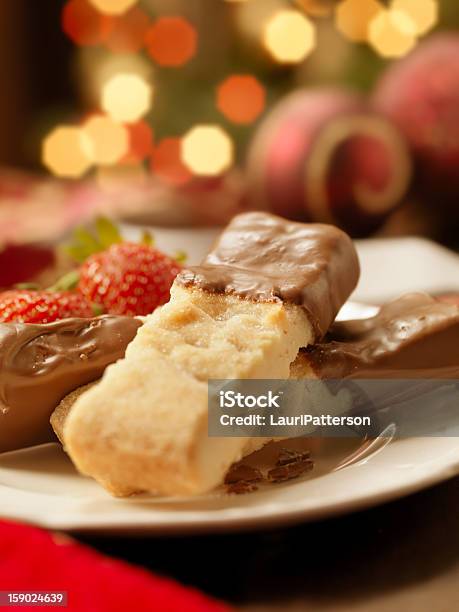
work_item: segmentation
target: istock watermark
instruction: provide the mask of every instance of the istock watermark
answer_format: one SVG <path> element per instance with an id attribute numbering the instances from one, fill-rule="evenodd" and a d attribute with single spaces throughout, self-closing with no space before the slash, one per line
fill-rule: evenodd
<path id="1" fill-rule="evenodd" d="M 209 436 L 291 437 L 308 436 L 347 437 L 351 436 L 376 437 L 389 430 L 392 437 L 459 435 L 459 380 L 405 379 L 376 379 L 304 380 L 211 380 L 208 385 L 209 425 Z"/>

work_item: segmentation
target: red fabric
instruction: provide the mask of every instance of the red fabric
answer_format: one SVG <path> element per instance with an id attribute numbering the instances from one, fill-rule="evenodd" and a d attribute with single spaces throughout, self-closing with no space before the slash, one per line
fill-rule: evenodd
<path id="1" fill-rule="evenodd" d="M 156 576 L 144 570 L 102 555 L 62 535 L 49 533 L 40 529 L 14 523 L 0 521 L 0 591 L 68 591 L 68 610 L 91 612 L 124 612 L 130 610 L 137 612 L 151 611 L 158 612 L 229 612 L 229 608 L 225 605 L 206 597 L 198 591 L 184 587 L 169 579 Z M 17 610 L 57 610 L 61 608 L 23 606 Z M 150 545 L 154 556 L 154 543 Z"/>

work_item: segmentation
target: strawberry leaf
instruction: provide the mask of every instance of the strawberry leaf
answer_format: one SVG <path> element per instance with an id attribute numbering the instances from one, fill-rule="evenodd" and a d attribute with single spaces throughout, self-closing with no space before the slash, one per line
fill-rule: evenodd
<path id="1" fill-rule="evenodd" d="M 41 287 L 36 283 L 30 282 L 24 282 L 22 283 L 18 283 L 13 286 L 15 289 L 22 290 L 37 290 Z"/>
<path id="2" fill-rule="evenodd" d="M 112 244 L 119 243 L 123 241 L 121 234 L 116 226 L 113 222 L 108 219 L 104 217 L 98 217 L 95 222 L 97 235 L 99 242 L 102 247 L 102 250 L 107 248 L 111 246 Z"/>
<path id="3" fill-rule="evenodd" d="M 186 252 L 182 250 L 179 250 L 178 252 L 177 250 L 173 257 L 178 263 L 182 263 L 186 262 L 187 258 L 188 257 Z"/>
<path id="4" fill-rule="evenodd" d="M 72 270 L 59 279 L 55 284 L 46 289 L 49 291 L 69 291 L 76 288 L 79 281 L 80 275 L 78 270 Z"/>
<path id="5" fill-rule="evenodd" d="M 80 246 L 83 251 L 84 248 L 87 252 L 87 256 L 88 256 L 103 249 L 102 245 L 86 228 L 80 227 L 76 228 L 73 234 L 76 243 Z"/>
<path id="6" fill-rule="evenodd" d="M 150 231 L 145 230 L 142 234 L 141 240 L 141 244 L 143 244 L 147 246 L 153 246 L 154 244 L 154 239 Z"/>
<path id="7" fill-rule="evenodd" d="M 99 316 L 103 314 L 104 312 L 103 306 L 99 304 L 93 303 L 91 303 L 91 307 L 93 311 L 94 316 Z"/>
<path id="8" fill-rule="evenodd" d="M 63 251 L 73 260 L 78 263 L 83 263 L 87 259 L 88 255 L 87 249 L 79 245 L 75 244 L 63 247 Z"/>

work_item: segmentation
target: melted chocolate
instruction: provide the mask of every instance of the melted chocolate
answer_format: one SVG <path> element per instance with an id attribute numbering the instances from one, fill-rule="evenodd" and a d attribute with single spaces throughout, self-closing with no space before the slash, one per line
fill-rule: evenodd
<path id="1" fill-rule="evenodd" d="M 459 308 L 452 304 L 440 302 L 425 294 L 409 294 L 383 306 L 377 315 L 368 319 L 340 322 L 334 324 L 326 338 L 326 342 L 309 347 L 305 350 L 305 354 L 314 371 L 320 378 L 329 379 L 356 378 L 459 378 Z"/>
<path id="2" fill-rule="evenodd" d="M 359 276 L 359 263 L 352 241 L 347 235 L 336 227 L 327 225 L 294 223 L 268 213 L 255 212 L 237 215 L 223 232 L 214 247 L 200 265 L 183 270 L 177 278 L 177 282 L 186 286 L 194 286 L 207 291 L 233 294 L 248 299 L 271 302 L 283 301 L 301 305 L 305 308 L 315 329 L 317 338 L 321 338 L 328 329 L 342 305 L 355 287 Z"/>
<path id="3" fill-rule="evenodd" d="M 108 365 L 123 357 L 128 343 L 135 337 L 137 330 L 142 324 L 140 320 L 129 317 L 102 316 L 92 319 L 71 318 L 43 325 L 15 323 L 0 323 L 0 452 L 49 441 L 54 438 L 49 422 L 50 415 L 62 398 L 71 391 L 100 377 Z"/>

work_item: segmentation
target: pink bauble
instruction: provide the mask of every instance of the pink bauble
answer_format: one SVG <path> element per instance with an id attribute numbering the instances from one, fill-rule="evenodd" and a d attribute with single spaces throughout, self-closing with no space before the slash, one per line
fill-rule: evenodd
<path id="1" fill-rule="evenodd" d="M 383 75 L 375 91 L 374 100 L 375 107 L 394 121 L 405 136 L 412 150 L 416 163 L 416 179 L 414 183 L 417 193 L 430 199 L 434 197 L 436 204 L 456 204 L 459 197 L 459 35 L 451 33 L 443 33 L 436 35 L 422 43 L 417 49 L 404 59 L 391 65 Z"/>
<path id="2" fill-rule="evenodd" d="M 365 235 L 375 230 L 401 201 L 409 185 L 411 174 L 411 162 L 405 141 L 390 121 L 371 110 L 360 97 L 346 91 L 329 89 L 297 91 L 281 101 L 261 125 L 252 142 L 248 158 L 248 171 L 251 204 L 257 207 L 266 208 L 289 218 L 337 224 L 356 236 Z"/>

